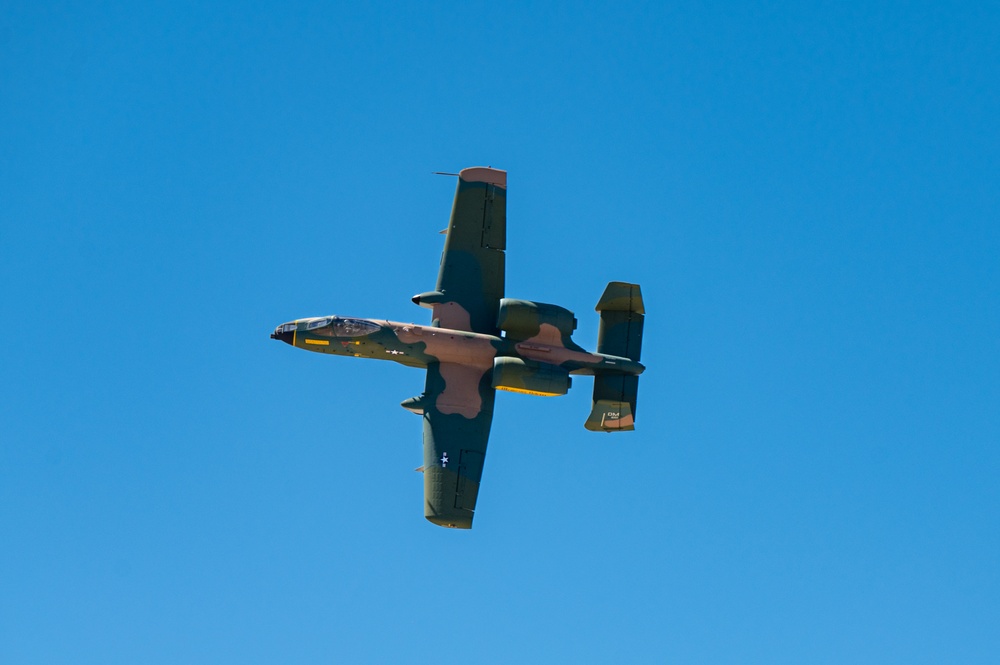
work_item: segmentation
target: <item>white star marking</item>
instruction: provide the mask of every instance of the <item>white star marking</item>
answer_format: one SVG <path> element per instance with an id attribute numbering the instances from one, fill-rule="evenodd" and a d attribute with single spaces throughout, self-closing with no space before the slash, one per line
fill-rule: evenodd
<path id="1" fill-rule="evenodd" d="M 449 460 L 448 459 L 447 452 L 444 452 L 442 457 L 440 461 L 442 462 L 442 467 L 445 469 Z"/>

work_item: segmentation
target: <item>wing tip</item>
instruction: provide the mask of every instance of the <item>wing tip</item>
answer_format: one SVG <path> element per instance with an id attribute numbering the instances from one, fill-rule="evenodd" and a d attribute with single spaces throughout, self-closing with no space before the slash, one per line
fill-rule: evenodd
<path id="1" fill-rule="evenodd" d="M 471 515 L 467 516 L 463 515 L 459 516 L 449 515 L 451 516 L 425 515 L 425 518 L 430 522 L 438 526 L 454 529 L 463 529 L 467 530 L 472 528 L 472 519 Z"/>
<path id="2" fill-rule="evenodd" d="M 506 189 L 507 185 L 507 172 L 504 170 L 494 169 L 490 167 L 470 167 L 461 170 L 458 174 L 461 180 L 468 182 L 481 182 L 497 186 Z"/>

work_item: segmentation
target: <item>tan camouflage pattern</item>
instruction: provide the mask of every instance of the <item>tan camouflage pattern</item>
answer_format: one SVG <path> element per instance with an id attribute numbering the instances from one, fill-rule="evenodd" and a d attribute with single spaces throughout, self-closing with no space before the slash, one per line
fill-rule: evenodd
<path id="1" fill-rule="evenodd" d="M 461 171 L 435 290 L 414 296 L 414 303 L 431 309 L 431 325 L 335 316 L 299 319 L 277 327 L 272 337 L 312 352 L 387 360 L 427 370 L 424 394 L 404 401 L 401 406 L 422 417 L 424 424 L 424 453 L 425 517 L 433 523 L 454 528 L 471 528 L 494 408 L 496 389 L 547 395 L 563 394 L 570 386 L 570 375 L 595 375 L 594 409 L 585 427 L 599 431 L 625 431 L 634 428 L 635 385 L 644 368 L 639 362 L 643 311 L 639 286 L 612 281 L 599 303 L 601 333 L 597 352 L 588 352 L 570 339 L 577 322 L 571 311 L 552 305 L 503 298 L 506 237 L 506 171 L 476 166 Z M 493 369 L 504 358 L 504 373 Z"/>

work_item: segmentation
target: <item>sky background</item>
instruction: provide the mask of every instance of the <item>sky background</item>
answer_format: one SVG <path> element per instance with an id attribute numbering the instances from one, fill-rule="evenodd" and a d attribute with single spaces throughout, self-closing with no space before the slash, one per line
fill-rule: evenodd
<path id="1" fill-rule="evenodd" d="M 514 663 L 996 663 L 1000 652 L 1000 12 L 994 3 L 590 3 L 4 3 L 0 7 L 0 456 L 0 663 Z M 477 165 L 509 171 L 507 295 L 562 305 L 578 313 L 578 343 L 596 345 L 596 301 L 610 279 L 641 283 L 647 312 L 636 432 L 611 436 L 585 431 L 592 382 L 580 378 L 566 398 L 500 394 L 474 530 L 465 533 L 434 527 L 422 517 L 421 422 L 397 403 L 422 391 L 423 373 L 403 366 L 305 354 L 267 338 L 274 325 L 299 317 L 338 314 L 427 323 L 409 296 L 433 288 L 456 182 L 431 173 Z"/>

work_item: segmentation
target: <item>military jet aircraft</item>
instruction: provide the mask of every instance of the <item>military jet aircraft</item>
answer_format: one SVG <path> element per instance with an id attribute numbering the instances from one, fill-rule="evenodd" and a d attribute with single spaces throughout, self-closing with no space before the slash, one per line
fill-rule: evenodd
<path id="1" fill-rule="evenodd" d="M 475 166 L 460 172 L 435 290 L 413 295 L 413 302 L 432 311 L 430 325 L 334 316 L 298 319 L 278 326 L 270 336 L 300 349 L 337 355 L 388 360 L 427 370 L 424 393 L 402 402 L 401 406 L 423 417 L 423 467 L 425 518 L 438 526 L 467 529 L 472 526 L 494 408 L 496 389 L 551 397 L 568 393 L 572 375 L 594 375 L 592 411 L 584 426 L 593 431 L 616 432 L 634 429 L 638 379 L 645 367 L 639 362 L 645 311 L 639 285 L 611 281 L 595 308 L 600 314 L 597 352 L 588 352 L 570 339 L 577 323 L 574 313 L 559 306 L 504 297 L 506 233 L 506 171 Z"/>

